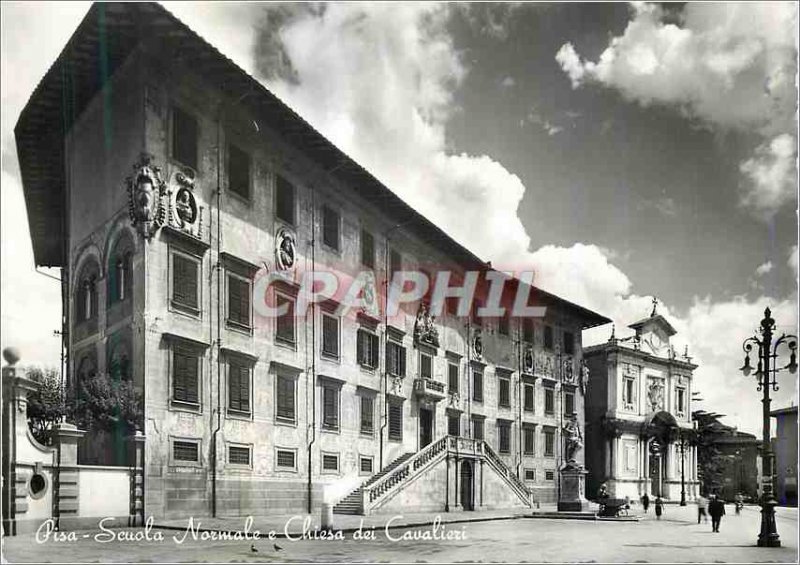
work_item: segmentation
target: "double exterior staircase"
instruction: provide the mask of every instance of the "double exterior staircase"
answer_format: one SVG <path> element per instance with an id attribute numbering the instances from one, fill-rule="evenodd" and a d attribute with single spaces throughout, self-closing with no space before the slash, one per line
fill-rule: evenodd
<path id="1" fill-rule="evenodd" d="M 532 493 L 485 441 L 455 436 L 444 436 L 416 453 L 407 453 L 397 459 L 384 469 L 348 495 L 334 507 L 334 513 L 344 514 L 367 515 L 382 505 L 413 480 L 450 454 L 457 455 L 470 455 L 489 464 L 497 474 L 526 506 L 533 507 Z"/>
<path id="2" fill-rule="evenodd" d="M 371 477 L 364 483 L 334 506 L 333 513 L 342 514 L 358 515 L 362 514 L 361 502 L 363 489 L 379 480 L 388 473 L 392 472 L 396 468 L 415 455 L 412 451 L 402 455 L 393 461 L 381 471 Z"/>

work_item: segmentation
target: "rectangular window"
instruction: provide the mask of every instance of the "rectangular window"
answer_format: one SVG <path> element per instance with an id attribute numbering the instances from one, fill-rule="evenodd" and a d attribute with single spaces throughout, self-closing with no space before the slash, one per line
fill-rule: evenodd
<path id="1" fill-rule="evenodd" d="M 339 318 L 331 315 L 323 314 L 322 317 L 322 354 L 326 356 L 337 358 L 339 357 Z"/>
<path id="2" fill-rule="evenodd" d="M 286 450 L 278 449 L 276 452 L 276 468 L 283 469 L 296 470 L 296 456 L 295 451 L 291 450 Z"/>
<path id="3" fill-rule="evenodd" d="M 243 413 L 250 414 L 250 365 L 235 359 L 229 359 L 228 364 L 228 410 Z"/>
<path id="4" fill-rule="evenodd" d="M 251 328 L 250 283 L 248 280 L 233 274 L 229 273 L 227 277 L 227 287 L 228 311 L 227 322 L 231 325 L 247 329 Z"/>
<path id="5" fill-rule="evenodd" d="M 373 235 L 369 231 L 362 229 L 361 234 L 361 261 L 362 265 L 371 269 L 375 267 L 375 243 Z"/>
<path id="6" fill-rule="evenodd" d="M 534 340 L 534 323 L 532 319 L 528 318 L 522 318 L 523 341 L 527 343 L 532 344 Z"/>
<path id="7" fill-rule="evenodd" d="M 276 383 L 276 418 L 281 421 L 294 423 L 296 418 L 295 399 L 295 380 L 294 378 L 281 375 L 277 375 L 275 383 Z"/>
<path id="8" fill-rule="evenodd" d="M 389 341 L 386 345 L 386 359 L 387 371 L 391 376 L 405 377 L 406 371 L 406 351 L 404 347 L 394 342 Z"/>
<path id="9" fill-rule="evenodd" d="M 473 400 L 477 402 L 483 402 L 483 372 L 475 370 L 477 371 L 473 371 Z"/>
<path id="10" fill-rule="evenodd" d="M 567 355 L 574 355 L 575 338 L 573 333 L 569 332 L 564 332 L 563 336 L 564 344 L 564 353 Z"/>
<path id="11" fill-rule="evenodd" d="M 366 457 L 362 456 L 360 459 L 360 472 L 363 474 L 373 474 L 373 457 Z"/>
<path id="12" fill-rule="evenodd" d="M 510 322 L 508 316 L 501 316 L 498 320 L 498 331 L 500 335 L 508 336 L 510 332 Z"/>
<path id="13" fill-rule="evenodd" d="M 339 397 L 340 387 L 332 385 L 323 385 L 322 390 L 323 411 L 322 428 L 326 430 L 335 431 L 339 431 Z"/>
<path id="14" fill-rule="evenodd" d="M 546 470 L 545 475 L 545 480 L 550 481 L 556 480 L 555 479 L 555 474 L 553 470 Z"/>
<path id="15" fill-rule="evenodd" d="M 536 474 L 535 469 L 525 469 L 524 473 L 525 479 L 525 481 L 535 481 L 536 479 Z"/>
<path id="16" fill-rule="evenodd" d="M 235 194 L 247 200 L 250 200 L 250 190 L 251 162 L 249 153 L 234 144 L 229 144 L 228 149 L 228 189 Z"/>
<path id="17" fill-rule="evenodd" d="M 330 248 L 339 251 L 339 241 L 340 219 L 339 213 L 334 209 L 327 206 L 323 206 L 322 211 L 322 219 L 323 243 Z"/>
<path id="18" fill-rule="evenodd" d="M 534 395 L 535 389 L 533 384 L 524 384 L 524 410 L 528 412 L 534 412 L 535 408 L 535 399 Z"/>
<path id="19" fill-rule="evenodd" d="M 564 392 L 564 416 L 570 416 L 575 410 L 575 396 L 573 392 Z"/>
<path id="20" fill-rule="evenodd" d="M 455 436 L 460 436 L 460 416 L 455 414 L 448 414 L 448 435 Z"/>
<path id="21" fill-rule="evenodd" d="M 251 452 L 250 447 L 238 446 L 229 446 L 228 451 L 228 461 L 230 464 L 237 465 L 250 466 Z"/>
<path id="22" fill-rule="evenodd" d="M 360 396 L 360 433 L 368 435 L 373 435 L 374 431 L 374 398 L 370 396 Z"/>
<path id="23" fill-rule="evenodd" d="M 551 326 L 544 326 L 544 346 L 546 349 L 553 350 L 553 330 Z"/>
<path id="24" fill-rule="evenodd" d="M 545 387 L 545 415 L 555 415 L 555 392 L 553 388 L 549 387 Z"/>
<path id="25" fill-rule="evenodd" d="M 184 165 L 192 168 L 197 172 L 198 140 L 198 124 L 196 119 L 186 112 L 176 107 L 172 107 L 172 158 Z"/>
<path id="26" fill-rule="evenodd" d="M 199 357 L 195 352 L 178 347 L 174 347 L 173 352 L 173 400 L 195 405 L 199 403 Z"/>
<path id="27" fill-rule="evenodd" d="M 501 453 L 510 453 L 510 424 L 505 421 L 497 421 L 498 443 L 498 451 Z"/>
<path id="28" fill-rule="evenodd" d="M 451 362 L 448 366 L 448 389 L 449 393 L 453 394 L 457 394 L 459 391 L 459 366 Z"/>
<path id="29" fill-rule="evenodd" d="M 484 440 L 484 423 L 483 418 L 478 418 L 472 417 L 472 423 L 473 439 L 478 440 Z"/>
<path id="30" fill-rule="evenodd" d="M 173 274 L 172 281 L 172 304 L 177 307 L 189 310 L 194 313 L 199 312 L 199 287 L 198 283 L 199 273 L 199 261 L 179 253 L 172 253 L 172 259 Z"/>
<path id="31" fill-rule="evenodd" d="M 389 254 L 389 264 L 390 278 L 394 276 L 394 274 L 402 270 L 402 257 L 400 253 L 396 250 L 392 249 Z"/>
<path id="32" fill-rule="evenodd" d="M 199 462 L 199 442 L 191 441 L 185 441 L 175 440 L 173 443 L 173 461 L 195 462 Z"/>
<path id="33" fill-rule="evenodd" d="M 676 397 L 676 412 L 681 415 L 685 414 L 685 388 L 677 388 L 676 391 L 677 392 Z"/>
<path id="34" fill-rule="evenodd" d="M 377 368 L 379 361 L 379 343 L 378 336 L 371 332 L 360 328 L 357 332 L 357 361 L 361 366 L 372 369 Z"/>
<path id="35" fill-rule="evenodd" d="M 420 352 L 419 359 L 420 362 L 419 377 L 429 379 L 432 377 L 432 357 L 425 353 Z"/>
<path id="36" fill-rule="evenodd" d="M 545 456 L 549 457 L 553 457 L 555 453 L 555 432 L 552 430 L 546 429 L 548 430 L 544 430 Z"/>
<path id="37" fill-rule="evenodd" d="M 291 225 L 295 225 L 295 189 L 293 184 L 278 174 L 276 180 L 275 214 L 277 218 Z"/>
<path id="38" fill-rule="evenodd" d="M 535 428 L 529 427 L 523 427 L 524 455 L 534 455 L 535 451 Z"/>
<path id="39" fill-rule="evenodd" d="M 499 384 L 498 405 L 501 407 L 510 407 L 510 383 L 509 379 L 505 378 L 500 378 L 498 382 Z"/>
<path id="40" fill-rule="evenodd" d="M 289 344 L 294 345 L 295 341 L 295 331 L 294 300 L 281 294 L 276 294 L 276 308 L 279 313 L 276 317 L 276 340 Z M 285 309 L 285 312 L 281 312 Z"/>
<path id="41" fill-rule="evenodd" d="M 339 459 L 338 455 L 328 454 L 322 454 L 322 467 L 323 471 L 338 472 L 339 468 Z"/>
<path id="42" fill-rule="evenodd" d="M 626 409 L 634 409 L 635 401 L 635 381 L 633 378 L 629 378 L 625 377 L 623 380 L 623 403 Z"/>
<path id="43" fill-rule="evenodd" d="M 403 408 L 402 403 L 396 402 L 390 402 L 388 405 L 388 439 L 395 441 L 402 441 L 403 437 Z"/>

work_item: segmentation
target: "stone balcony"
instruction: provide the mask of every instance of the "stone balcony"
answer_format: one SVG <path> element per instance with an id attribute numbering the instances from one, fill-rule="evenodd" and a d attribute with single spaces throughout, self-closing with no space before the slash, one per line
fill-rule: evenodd
<path id="1" fill-rule="evenodd" d="M 446 384 L 429 378 L 421 378 L 417 377 L 414 382 L 414 391 L 416 396 L 429 401 L 436 402 L 443 400 L 446 396 Z"/>

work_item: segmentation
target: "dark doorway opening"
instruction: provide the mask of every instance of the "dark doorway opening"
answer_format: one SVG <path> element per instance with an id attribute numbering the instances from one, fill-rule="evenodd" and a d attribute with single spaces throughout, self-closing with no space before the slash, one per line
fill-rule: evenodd
<path id="1" fill-rule="evenodd" d="M 473 481 L 474 477 L 473 470 L 473 465 L 471 461 L 466 460 L 461 462 L 460 475 L 460 479 L 461 491 L 460 496 L 462 508 L 465 510 L 474 510 L 473 489 Z"/>
<path id="2" fill-rule="evenodd" d="M 433 411 L 426 408 L 420 408 L 419 420 L 420 424 L 420 450 L 432 442 L 433 438 Z"/>

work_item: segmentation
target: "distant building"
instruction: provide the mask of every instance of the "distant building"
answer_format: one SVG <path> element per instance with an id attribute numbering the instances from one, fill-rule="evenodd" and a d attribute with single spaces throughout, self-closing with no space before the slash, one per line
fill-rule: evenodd
<path id="1" fill-rule="evenodd" d="M 773 439 L 773 448 L 775 452 L 776 497 L 780 505 L 797 507 L 797 474 L 798 452 L 798 406 L 793 406 L 788 408 L 778 409 L 771 412 L 771 416 L 776 419 L 776 435 Z"/>
<path id="2" fill-rule="evenodd" d="M 635 500 L 645 493 L 671 500 L 680 500 L 682 475 L 687 500 L 694 499 L 698 491 L 696 448 L 687 444 L 681 454 L 679 434 L 690 435 L 692 428 L 691 405 L 694 365 L 687 354 L 677 355 L 669 340 L 676 332 L 666 319 L 657 313 L 655 304 L 651 316 L 630 325 L 635 335 L 618 339 L 614 332 L 608 342 L 585 348 L 584 358 L 590 373 L 586 399 L 586 463 L 589 473 L 587 480 L 588 497 L 593 498 L 601 484 L 606 484 L 609 495 L 619 498 L 627 496 Z"/>
<path id="3" fill-rule="evenodd" d="M 746 499 L 757 499 L 759 495 L 760 457 L 761 442 L 752 434 L 738 431 L 733 427 L 726 432 L 721 433 L 714 438 L 713 446 L 717 448 L 721 459 L 722 469 L 721 486 L 718 493 L 724 500 L 733 501 L 737 493 L 741 493 Z"/>

